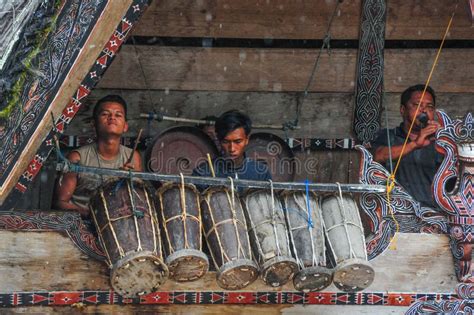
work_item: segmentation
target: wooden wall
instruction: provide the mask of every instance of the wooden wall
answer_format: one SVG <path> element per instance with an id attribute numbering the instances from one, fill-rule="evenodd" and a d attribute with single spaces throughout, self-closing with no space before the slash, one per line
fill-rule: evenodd
<path id="1" fill-rule="evenodd" d="M 109 270 L 105 264 L 87 257 L 77 249 L 67 236 L 52 231 L 44 232 L 22 232 L 1 230 L 0 236 L 3 241 L 0 244 L 0 280 L 2 284 L 0 293 L 50 291 L 109 290 Z M 419 234 L 404 233 L 398 235 L 396 247 L 390 248 L 370 262 L 376 272 L 374 282 L 363 292 L 388 293 L 404 292 L 416 294 L 452 293 L 457 284 L 447 235 Z M 10 309 L 12 313 L 47 313 L 57 310 L 62 312 L 101 313 L 133 314 L 140 313 L 173 313 L 214 314 L 218 313 L 237 314 L 252 312 L 270 314 L 352 314 L 356 313 L 367 314 L 400 314 L 408 308 L 404 303 L 397 307 L 370 305 L 304 305 L 196 305 L 122 305 L 118 306 L 108 305 L 83 305 L 77 303 L 71 307 L 56 308 L 32 306 Z M 210 272 L 195 282 L 179 283 L 168 280 L 159 291 L 223 291 L 216 283 L 214 272 Z M 277 288 L 267 286 L 259 279 L 241 291 L 294 291 L 293 285 L 289 283 Z M 340 292 L 333 284 L 323 292 Z M 15 251 L 11 251 L 11 244 L 15 244 Z M 50 246 L 53 244 L 62 244 L 59 246 Z M 3 308 L 2 315 L 7 310 Z"/>
<path id="2" fill-rule="evenodd" d="M 141 44 L 124 46 L 65 134 L 80 135 L 91 133 L 90 118 L 94 101 L 109 93 L 121 94 L 129 104 L 130 135 L 135 135 L 141 127 L 151 137 L 173 124 L 139 119 L 139 114 L 158 111 L 170 116 L 193 118 L 198 119 L 208 115 L 217 115 L 234 107 L 248 113 L 256 124 L 282 124 L 295 118 L 296 106 L 308 81 L 319 48 L 292 47 L 290 40 L 323 40 L 329 19 L 338 0 L 303 0 L 182 1 L 163 0 L 153 2 L 132 34 Z M 284 137 L 352 138 L 352 122 L 354 107 L 354 95 L 361 0 L 341 2 L 335 16 L 331 30 L 331 39 L 346 42 L 348 47 L 323 52 L 313 81 L 301 106 L 300 129 L 285 133 L 270 131 Z M 425 82 L 435 58 L 436 51 L 456 2 L 448 0 L 424 0 L 414 1 L 392 0 L 387 2 L 386 39 L 393 44 L 385 52 L 384 77 L 385 87 L 384 104 L 387 108 L 389 128 L 399 124 L 399 93 L 411 85 Z M 465 2 L 460 1 L 448 38 L 448 47 L 443 50 L 430 85 L 438 92 L 438 106 L 453 116 L 460 116 L 474 108 L 474 68 L 473 47 L 474 35 Z M 300 160 L 315 159 L 315 172 L 296 175 L 297 180 L 308 178 L 320 182 L 356 182 L 358 158 L 356 153 L 351 151 L 298 153 Z M 198 45 L 207 38 L 222 38 L 234 40 L 229 44 L 213 48 L 211 44 Z M 290 46 L 281 49 L 273 44 L 277 40 Z M 423 42 L 424 48 L 405 48 L 412 47 Z M 382 126 L 385 126 L 385 111 L 382 111 Z M 181 44 L 169 44 L 175 39 Z"/>

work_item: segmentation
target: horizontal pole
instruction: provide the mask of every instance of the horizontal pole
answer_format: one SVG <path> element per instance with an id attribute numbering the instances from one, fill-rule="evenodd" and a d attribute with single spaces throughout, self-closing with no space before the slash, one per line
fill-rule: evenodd
<path id="1" fill-rule="evenodd" d="M 386 187 L 381 185 L 349 184 L 325 183 L 308 183 L 310 184 L 295 182 L 279 182 L 261 181 L 237 179 L 232 180 L 234 186 L 245 188 L 262 188 L 271 189 L 272 185 L 275 190 L 306 190 L 306 186 L 310 191 L 321 192 L 338 192 L 340 190 L 345 193 L 364 193 L 369 192 L 378 193 L 382 193 L 386 191 Z M 180 183 L 182 179 L 180 175 L 169 175 L 156 173 L 142 172 L 131 172 L 123 170 L 109 169 L 85 166 L 71 163 L 57 163 L 56 170 L 65 172 L 88 173 L 126 178 L 130 177 L 153 181 L 163 181 Z M 201 177 L 191 176 L 183 176 L 185 183 L 189 183 L 202 186 L 224 186 L 229 187 L 232 181 L 228 178 Z"/>
<path id="2" fill-rule="evenodd" d="M 216 121 L 210 120 L 202 120 L 185 118 L 168 116 L 160 114 L 152 113 L 141 113 L 140 118 L 154 119 L 160 121 L 170 121 L 177 122 L 190 123 L 200 125 L 214 125 Z M 284 125 L 270 125 L 256 124 L 252 124 L 252 128 L 257 129 L 271 129 L 282 130 L 286 129 Z M 291 129 L 300 129 L 300 126 L 292 126 Z"/>

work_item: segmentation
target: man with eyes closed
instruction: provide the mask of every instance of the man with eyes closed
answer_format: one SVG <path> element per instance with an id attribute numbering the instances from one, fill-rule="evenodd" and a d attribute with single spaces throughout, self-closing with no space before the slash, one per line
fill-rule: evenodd
<path id="1" fill-rule="evenodd" d="M 266 164 L 262 162 L 251 159 L 245 156 L 245 149 L 249 142 L 249 138 L 251 130 L 251 121 L 248 116 L 236 110 L 231 110 L 224 113 L 216 120 L 215 127 L 216 134 L 221 146 L 222 155 L 212 161 L 214 171 L 216 177 L 229 177 L 237 179 L 255 180 L 266 181 L 271 179 L 271 175 Z M 194 169 L 193 176 L 202 176 L 213 177 L 211 168 L 208 162 L 203 162 Z"/>
<path id="2" fill-rule="evenodd" d="M 380 130 L 377 138 L 371 143 L 374 160 L 381 163 L 389 170 L 390 147 L 391 151 L 392 164 L 394 168 L 399 157 L 402 156 L 401 162 L 396 174 L 396 179 L 408 192 L 413 197 L 424 206 L 436 208 L 436 205 L 432 197 L 431 186 L 434 176 L 442 161 L 443 155 L 439 153 L 435 150 L 435 133 L 440 128 L 440 124 L 435 120 L 436 111 L 435 106 L 436 102 L 436 98 L 434 90 L 428 86 L 423 96 L 424 85 L 419 84 L 408 88 L 402 93 L 401 98 L 400 113 L 403 120 L 399 126 L 389 130 L 390 146 L 388 144 L 387 129 Z M 402 155 L 402 147 L 409 130 L 412 120 L 414 124 L 407 143 Z M 416 110 L 420 102 L 419 110 L 415 117 Z"/>
<path id="3" fill-rule="evenodd" d="M 115 169 L 142 171 L 142 164 L 140 154 L 136 151 L 122 145 L 120 142 L 122 136 L 128 129 L 128 124 L 126 119 L 127 109 L 126 103 L 120 96 L 114 95 L 108 95 L 99 100 L 96 104 L 93 111 L 93 122 L 97 138 L 96 142 L 71 151 L 67 156 L 70 162 L 86 166 Z M 66 210 L 77 211 L 84 217 L 88 217 L 89 213 L 89 200 L 108 177 L 94 174 L 80 173 L 70 173 L 63 174 L 62 178 L 58 181 L 56 186 L 54 206 L 59 209 Z M 126 162 L 132 155 L 133 151 L 133 157 L 130 163 Z"/>

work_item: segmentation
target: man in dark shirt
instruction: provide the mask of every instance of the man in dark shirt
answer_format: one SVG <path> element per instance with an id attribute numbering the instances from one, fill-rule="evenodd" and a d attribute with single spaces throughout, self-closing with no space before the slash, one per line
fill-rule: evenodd
<path id="1" fill-rule="evenodd" d="M 424 85 L 415 85 L 407 89 L 402 93 L 400 111 L 403 121 L 398 127 L 388 130 L 390 140 L 392 164 L 394 169 L 398 159 L 402 153 L 402 147 L 411 124 L 414 119 L 415 121 L 412 129 L 396 174 L 396 180 L 407 190 L 409 194 L 423 206 L 437 208 L 432 197 L 431 186 L 434 176 L 438 168 L 442 161 L 443 156 L 435 150 L 434 136 L 440 125 L 435 119 L 435 94 L 433 89 L 428 86 L 422 100 Z M 372 146 L 374 155 L 374 160 L 383 164 L 386 168 L 390 170 L 389 165 L 390 151 L 387 130 L 381 130 L 378 135 L 377 139 L 372 142 Z M 419 112 L 415 115 L 417 107 L 421 101 Z"/>
<path id="2" fill-rule="evenodd" d="M 215 126 L 215 131 L 221 147 L 222 152 L 222 156 L 217 158 L 212 161 L 213 171 L 208 163 L 204 162 L 197 166 L 193 172 L 193 176 L 222 177 L 230 177 L 236 179 L 258 180 L 262 181 L 271 180 L 271 175 L 266 164 L 262 162 L 245 157 L 245 149 L 248 144 L 251 130 L 251 121 L 248 116 L 236 110 L 232 110 L 222 114 L 216 121 Z"/>

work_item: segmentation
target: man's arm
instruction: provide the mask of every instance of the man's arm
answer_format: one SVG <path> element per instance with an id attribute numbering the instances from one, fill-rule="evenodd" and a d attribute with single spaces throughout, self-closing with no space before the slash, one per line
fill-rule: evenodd
<path id="1" fill-rule="evenodd" d="M 77 185 L 77 173 L 68 172 L 68 173 L 62 174 L 62 177 L 60 181 L 58 180 L 56 184 L 55 192 L 55 196 L 54 207 L 65 210 L 71 210 L 78 211 L 82 215 L 86 215 L 90 212 L 87 208 L 83 208 L 71 202 L 71 199 Z M 77 163 L 80 159 L 80 155 L 77 151 L 73 151 L 68 154 L 67 158 L 73 163 Z"/>
<path id="2" fill-rule="evenodd" d="M 407 155 L 415 150 L 425 147 L 431 144 L 434 140 L 433 136 L 439 127 L 439 123 L 433 121 L 429 121 L 427 127 L 421 129 L 417 137 L 411 141 L 407 142 L 405 149 L 403 152 L 403 156 Z M 374 160 L 380 163 L 386 162 L 390 158 L 389 151 L 390 153 L 390 148 L 383 145 L 376 148 L 374 154 Z M 392 159 L 398 159 L 402 153 L 403 145 L 397 145 L 391 147 L 391 155 Z"/>
<path id="3" fill-rule="evenodd" d="M 129 163 L 125 163 L 121 168 L 121 169 L 126 170 L 130 170 L 140 172 L 144 171 L 143 170 L 142 162 L 140 153 L 136 150 L 135 150 L 133 154 L 133 158 L 131 162 Z"/>

